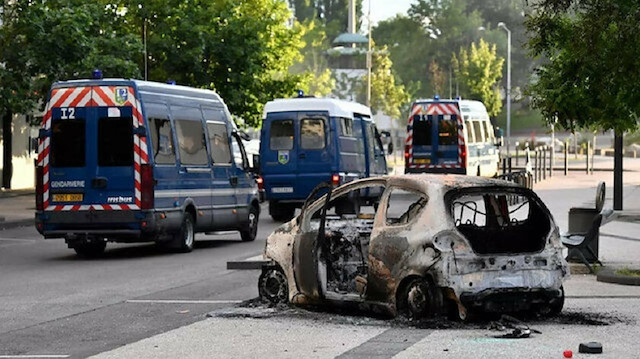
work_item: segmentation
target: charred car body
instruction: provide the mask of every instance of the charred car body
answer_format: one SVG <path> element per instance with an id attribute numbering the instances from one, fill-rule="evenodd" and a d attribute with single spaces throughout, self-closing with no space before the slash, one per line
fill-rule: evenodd
<path id="1" fill-rule="evenodd" d="M 268 237 L 264 255 L 270 262 L 264 268 L 259 280 L 259 291 L 262 298 L 273 302 L 286 301 L 296 304 L 339 304 L 349 303 L 392 315 L 403 313 L 413 317 L 426 317 L 445 313 L 464 320 L 468 310 L 495 312 L 529 310 L 540 310 L 546 313 L 560 313 L 564 302 L 563 280 L 568 276 L 568 266 L 562 255 L 559 231 L 548 209 L 531 190 L 503 181 L 455 175 L 406 175 L 363 179 L 332 189 L 319 199 L 307 201 L 300 216 L 282 226 Z M 332 206 L 345 198 L 357 198 L 368 193 L 382 193 L 371 207 L 362 206 L 357 214 L 335 215 Z"/>

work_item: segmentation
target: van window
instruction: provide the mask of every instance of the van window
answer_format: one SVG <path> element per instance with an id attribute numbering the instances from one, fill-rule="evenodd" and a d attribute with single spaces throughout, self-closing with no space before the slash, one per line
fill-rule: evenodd
<path id="1" fill-rule="evenodd" d="M 177 120 L 175 121 L 179 147 L 180 159 L 181 163 L 187 165 L 206 165 L 208 162 L 207 153 L 204 140 L 204 133 L 201 121 L 181 120 Z"/>
<path id="2" fill-rule="evenodd" d="M 300 140 L 302 149 L 323 149 L 325 146 L 325 123 L 323 119 L 316 118 L 312 119 L 301 119 L 301 128 L 300 130 L 301 134 Z"/>
<path id="3" fill-rule="evenodd" d="M 490 142 L 494 142 L 495 134 L 494 136 L 493 128 L 490 122 L 488 121 L 483 121 L 483 122 L 485 126 L 485 133 L 488 141 Z"/>
<path id="4" fill-rule="evenodd" d="M 151 136 L 151 140 L 153 148 L 153 156 L 156 164 L 175 164 L 176 160 L 173 136 L 170 121 L 164 118 L 149 118 L 148 120 Z"/>
<path id="5" fill-rule="evenodd" d="M 209 137 L 209 141 L 211 149 L 211 158 L 215 164 L 231 164 L 231 157 L 228 132 L 225 124 L 208 122 L 207 127 Z"/>
<path id="6" fill-rule="evenodd" d="M 51 165 L 54 167 L 83 167 L 85 164 L 85 120 L 80 118 L 66 120 L 56 119 L 52 120 L 51 150 L 50 155 Z"/>
<path id="7" fill-rule="evenodd" d="M 476 138 L 474 132 L 472 121 L 465 121 L 465 129 L 469 132 L 467 133 L 468 137 L 468 143 L 470 143 L 471 144 L 476 142 Z"/>
<path id="8" fill-rule="evenodd" d="M 425 119 L 423 116 L 422 118 L 414 122 L 413 127 L 413 144 L 420 146 L 432 146 L 432 121 Z"/>
<path id="9" fill-rule="evenodd" d="M 481 123 L 480 121 L 472 121 L 473 126 L 475 135 L 476 142 L 482 143 L 485 142 L 485 137 L 484 139 Z"/>
<path id="10" fill-rule="evenodd" d="M 293 120 L 279 120 L 271 122 L 270 135 L 270 150 L 289 150 L 293 149 L 294 128 L 294 124 Z"/>
<path id="11" fill-rule="evenodd" d="M 353 119 L 349 118 L 340 118 L 340 135 L 343 136 L 353 136 Z"/>
<path id="12" fill-rule="evenodd" d="M 98 166 L 132 166 L 134 158 L 133 155 L 133 121 L 131 117 L 123 117 L 117 118 L 103 117 L 98 120 Z"/>
<path id="13" fill-rule="evenodd" d="M 438 130 L 438 143 L 441 145 L 458 145 L 457 132 L 458 132 L 457 125 L 457 121 L 452 119 L 444 119 L 444 118 L 439 121 Z"/>

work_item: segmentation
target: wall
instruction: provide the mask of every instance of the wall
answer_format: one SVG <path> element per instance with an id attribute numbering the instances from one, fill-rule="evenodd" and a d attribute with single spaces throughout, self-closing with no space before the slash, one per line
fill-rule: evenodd
<path id="1" fill-rule="evenodd" d="M 37 154 L 34 149 L 30 149 L 30 142 L 32 138 L 37 138 L 39 127 L 32 127 L 27 124 L 25 115 L 15 115 L 12 124 L 13 131 L 12 146 L 13 157 L 12 161 L 13 165 L 13 173 L 11 183 L 11 189 L 19 189 L 32 188 L 35 186 L 34 179 L 34 162 L 37 158 Z M 0 138 L 0 178 L 2 178 L 2 159 L 4 155 L 2 144 L 2 138 Z"/>

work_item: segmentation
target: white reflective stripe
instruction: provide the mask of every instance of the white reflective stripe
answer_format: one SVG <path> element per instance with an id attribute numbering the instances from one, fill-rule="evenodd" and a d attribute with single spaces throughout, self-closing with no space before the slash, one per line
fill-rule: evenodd
<path id="1" fill-rule="evenodd" d="M 107 86 L 100 86 L 100 88 L 109 99 L 115 103 L 115 96 L 113 91 Z"/>
<path id="2" fill-rule="evenodd" d="M 91 90 L 78 102 L 77 107 L 85 107 L 91 99 L 92 97 L 93 90 Z"/>
<path id="3" fill-rule="evenodd" d="M 121 112 L 119 108 L 115 107 L 109 107 L 108 110 L 108 117 L 112 117 L 117 118 L 121 117 Z"/>
<path id="4" fill-rule="evenodd" d="M 85 87 L 77 87 L 72 90 L 72 91 L 70 95 L 64 100 L 60 106 L 61 107 L 68 107 L 79 95 L 84 89 L 85 91 Z"/>
<path id="5" fill-rule="evenodd" d="M 50 106 L 52 106 L 60 99 L 65 92 L 66 89 L 62 88 L 60 89 L 58 89 L 54 95 L 52 97 L 49 102 Z M 49 107 L 49 108 L 50 109 L 52 107 Z M 45 112 L 46 114 L 46 111 Z"/>

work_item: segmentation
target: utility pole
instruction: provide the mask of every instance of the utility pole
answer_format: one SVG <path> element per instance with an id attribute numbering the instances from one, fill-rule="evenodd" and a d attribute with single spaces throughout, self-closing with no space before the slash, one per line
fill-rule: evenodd
<path id="1" fill-rule="evenodd" d="M 371 105 L 371 98 L 372 76 L 372 47 L 371 24 L 371 0 L 369 0 L 368 19 L 368 40 L 367 63 L 367 93 L 366 104 L 369 108 Z M 353 3 L 354 3 L 354 0 L 349 0 Z"/>
<path id="2" fill-rule="evenodd" d="M 503 28 L 507 33 L 507 89 L 506 93 L 507 117 L 507 145 L 506 143 L 507 157 L 511 156 L 510 155 L 510 145 L 511 123 L 511 32 L 506 26 L 504 22 L 498 23 L 498 27 Z"/>

